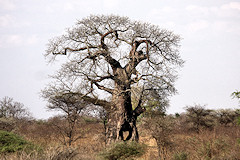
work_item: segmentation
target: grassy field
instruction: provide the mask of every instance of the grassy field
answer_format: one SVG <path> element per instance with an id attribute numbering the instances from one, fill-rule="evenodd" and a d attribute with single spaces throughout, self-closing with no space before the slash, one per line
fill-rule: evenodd
<path id="1" fill-rule="evenodd" d="M 232 124 L 228 125 L 216 125 L 210 129 L 201 128 L 199 132 L 192 131 L 184 123 L 181 118 L 177 118 L 173 118 L 174 124 L 171 132 L 161 134 L 167 134 L 167 139 L 163 139 L 159 145 L 150 132 L 145 126 L 146 124 L 142 122 L 143 120 L 139 120 L 139 125 L 138 125 L 140 137 L 140 144 L 146 144 L 146 149 L 141 156 L 137 158 L 132 157 L 129 159 L 148 160 L 155 160 L 159 159 L 159 155 L 162 159 L 173 160 L 236 160 L 240 159 L 240 126 Z M 1 153 L 1 159 L 12 160 L 16 159 L 21 160 L 33 159 L 36 160 L 51 160 L 72 159 L 93 160 L 104 159 L 100 156 L 105 150 L 104 124 L 101 121 L 93 118 L 80 118 L 78 125 L 75 131 L 75 137 L 79 138 L 69 146 L 63 145 L 64 139 L 61 132 L 51 123 L 55 118 L 44 121 L 40 120 L 23 120 L 14 123 L 15 127 L 12 128 L 11 132 L 15 133 L 21 136 L 26 140 L 42 149 L 35 149 L 27 153 L 24 149 L 16 152 L 8 153 Z M 60 125 L 66 123 L 64 120 L 58 120 Z"/>

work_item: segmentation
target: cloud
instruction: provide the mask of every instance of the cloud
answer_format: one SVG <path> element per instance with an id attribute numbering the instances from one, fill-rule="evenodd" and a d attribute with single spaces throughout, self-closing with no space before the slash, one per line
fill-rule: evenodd
<path id="1" fill-rule="evenodd" d="M 36 35 L 31 35 L 27 37 L 25 44 L 28 45 L 34 45 L 38 43 L 39 41 L 39 37 Z"/>
<path id="2" fill-rule="evenodd" d="M 209 8 L 208 7 L 204 7 L 195 5 L 188 5 L 187 7 L 186 5 L 186 10 L 191 11 L 200 12 L 205 13 L 209 11 Z"/>
<path id="3" fill-rule="evenodd" d="M 0 16 L 0 27 L 5 27 L 11 25 L 13 22 L 13 17 L 9 15 L 4 15 Z"/>
<path id="4" fill-rule="evenodd" d="M 23 37 L 19 35 L 15 34 L 17 35 L 10 35 L 5 37 L 5 42 L 6 44 L 19 45 L 24 43 Z"/>
<path id="5" fill-rule="evenodd" d="M 16 34 L 12 34 L 10 35 L 4 35 L 0 37 L 0 48 L 16 47 L 23 46 L 29 46 L 37 44 L 39 41 L 39 39 L 37 35 L 24 35 Z"/>
<path id="6" fill-rule="evenodd" d="M 9 29 L 11 28 L 15 28 L 28 27 L 32 24 L 30 23 L 32 22 L 21 20 L 11 15 L 7 14 L 3 15 L 1 15 L 0 18 L 0 27 Z"/>
<path id="7" fill-rule="evenodd" d="M 240 2 L 230 2 L 219 6 L 212 6 L 208 7 L 195 5 L 190 5 L 186 6 L 186 10 L 195 14 L 201 15 L 212 16 L 216 16 L 220 18 L 225 17 L 237 17 L 239 16 L 240 6 Z M 236 13 L 237 11 L 237 15 Z"/>
<path id="8" fill-rule="evenodd" d="M 14 3 L 9 0 L 0 0 L 0 8 L 4 10 L 13 10 L 17 7 L 13 4 Z"/>
<path id="9" fill-rule="evenodd" d="M 83 12 L 87 10 L 88 12 L 90 8 L 92 11 L 94 8 L 98 8 L 101 4 L 102 5 L 101 1 L 95 0 L 80 1 L 78 0 L 70 0 L 70 1 L 62 3 L 58 2 L 50 2 L 46 4 L 48 5 L 44 5 L 44 11 L 47 13 L 59 13 L 61 14 L 63 12 L 68 14 L 72 12 L 79 12 L 79 11 Z M 102 4 L 108 7 L 113 7 L 117 5 L 119 0 L 104 0 Z M 88 13 L 89 15 L 89 12 Z"/>
<path id="10" fill-rule="evenodd" d="M 150 16 L 153 22 L 157 24 L 160 23 L 162 27 L 174 27 L 176 23 L 176 21 L 174 17 L 179 16 L 178 13 L 178 9 L 170 6 L 164 6 L 160 8 L 155 8 L 151 9 L 145 18 L 148 20 Z"/>
<path id="11" fill-rule="evenodd" d="M 224 9 L 235 9 L 240 11 L 240 2 L 230 2 L 230 3 L 222 5 L 221 8 Z"/>
<path id="12" fill-rule="evenodd" d="M 150 11 L 150 13 L 152 16 L 156 15 L 154 16 L 159 16 L 167 13 L 170 14 L 168 13 L 173 13 L 177 11 L 175 8 L 169 6 L 165 6 L 161 8 L 156 8 L 158 9 L 155 8 Z"/>
<path id="13" fill-rule="evenodd" d="M 107 8 L 116 8 L 114 7 L 118 6 L 119 2 L 119 0 L 104 0 L 104 6 Z"/>
<path id="14" fill-rule="evenodd" d="M 198 21 L 191 23 L 187 25 L 188 31 L 195 32 L 196 32 L 200 31 L 209 27 L 209 23 L 205 20 L 198 20 Z"/>
<path id="15" fill-rule="evenodd" d="M 172 7 L 166 6 L 162 8 L 162 12 L 169 13 L 175 12 L 177 10 Z"/>
<path id="16" fill-rule="evenodd" d="M 74 11 L 74 7 L 75 8 L 73 4 L 71 3 L 65 3 L 64 8 L 63 6 L 65 12 L 66 11 Z"/>
<path id="17" fill-rule="evenodd" d="M 201 19 L 199 18 L 203 19 L 201 20 L 196 21 L 192 19 L 189 23 L 188 25 L 188 29 L 193 32 L 196 32 L 206 28 L 213 32 L 219 31 L 217 32 L 224 32 L 238 34 L 239 36 L 240 27 L 239 29 L 240 22 L 239 24 L 240 12 L 240 2 L 228 2 L 230 3 L 225 3 L 221 5 L 215 6 L 210 6 L 190 5 L 186 6 L 185 9 L 189 14 L 190 15 L 196 19 Z"/>

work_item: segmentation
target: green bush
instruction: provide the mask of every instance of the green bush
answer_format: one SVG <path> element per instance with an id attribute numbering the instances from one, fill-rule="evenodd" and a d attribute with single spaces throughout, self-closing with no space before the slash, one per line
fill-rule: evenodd
<path id="1" fill-rule="evenodd" d="M 20 136 L 10 132 L 0 130 L 0 153 L 7 153 L 14 152 L 22 150 L 24 150 L 28 151 L 33 150 L 35 146 L 29 142 L 25 140 L 21 137 Z"/>
<path id="2" fill-rule="evenodd" d="M 131 159 L 135 157 L 139 157 L 143 155 L 146 151 L 146 145 L 135 142 L 119 142 L 121 143 L 117 143 L 110 147 L 100 154 L 100 156 L 104 158 L 106 160 L 120 160 Z"/>
<path id="3" fill-rule="evenodd" d="M 184 152 L 180 152 L 175 154 L 174 153 L 173 160 L 187 160 L 188 154 Z"/>
<path id="4" fill-rule="evenodd" d="M 237 120 L 237 124 L 240 125 L 240 117 L 238 117 Z"/>
<path id="5" fill-rule="evenodd" d="M 240 147 L 240 137 L 239 139 L 238 137 L 237 142 L 239 145 Z"/>

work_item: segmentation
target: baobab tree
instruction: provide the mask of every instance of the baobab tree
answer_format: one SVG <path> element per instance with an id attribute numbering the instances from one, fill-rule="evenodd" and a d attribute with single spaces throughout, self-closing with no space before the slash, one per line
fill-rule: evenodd
<path id="1" fill-rule="evenodd" d="M 181 38 L 172 32 L 165 29 L 161 29 L 157 26 L 146 23 L 131 20 L 127 17 L 123 17 L 112 15 L 107 16 L 103 15 L 92 15 L 79 21 L 71 28 L 67 29 L 66 33 L 61 36 L 50 39 L 45 55 L 53 61 L 60 55 L 67 55 L 67 59 L 57 74 L 57 82 L 49 87 L 58 88 L 58 92 L 48 97 L 50 98 L 60 94 L 77 94 L 83 100 L 96 105 L 102 106 L 107 111 L 107 128 L 106 133 L 107 145 L 117 140 L 138 140 L 138 131 L 136 125 L 137 117 L 145 111 L 144 104 L 141 98 L 152 92 L 160 97 L 166 97 L 176 92 L 174 85 L 176 78 L 176 68 L 182 66 L 183 62 L 179 55 L 179 43 Z M 132 89 L 139 86 L 143 88 L 141 92 L 142 93 L 135 108 L 133 110 L 132 101 Z M 128 136 L 124 137 L 122 132 L 128 132 Z M 71 87 L 68 86 L 69 80 L 71 81 Z"/>

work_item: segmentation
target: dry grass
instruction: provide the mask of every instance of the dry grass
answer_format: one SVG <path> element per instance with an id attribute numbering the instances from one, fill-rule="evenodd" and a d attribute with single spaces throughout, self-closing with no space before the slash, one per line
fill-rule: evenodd
<path id="1" fill-rule="evenodd" d="M 169 156 L 168 154 L 169 159 L 174 159 L 174 155 L 181 154 L 183 153 L 187 155 L 187 159 L 194 160 L 235 160 L 240 159 L 240 146 L 237 142 L 237 137 L 240 137 L 240 131 L 239 127 L 229 127 L 225 128 L 221 127 L 214 130 L 213 131 L 205 130 L 201 131 L 199 134 L 195 133 L 190 133 L 186 132 L 175 134 L 172 138 L 173 143 L 174 141 L 173 148 L 168 152 Z"/>
<path id="2" fill-rule="evenodd" d="M 105 148 L 103 123 L 97 122 L 90 122 L 82 123 L 79 129 L 83 129 L 87 132 L 69 148 L 67 148 L 60 143 L 56 137 L 57 136 L 50 127 L 47 122 L 35 122 L 24 124 L 23 128 L 19 127 L 17 131 L 27 139 L 39 145 L 43 148 L 43 152 L 35 151 L 28 153 L 23 151 L 13 154 L 9 154 L 1 155 L 0 159 L 7 160 L 65 160 L 70 159 L 75 160 L 99 160 L 99 153 Z M 234 126 L 227 127 L 221 126 L 217 126 L 212 130 L 202 130 L 199 134 L 192 132 L 187 132 L 186 130 L 182 129 L 177 130 L 171 137 L 173 144 L 172 148 L 168 148 L 167 154 L 168 160 L 176 160 L 184 154 L 189 160 L 235 160 L 240 159 L 240 145 L 237 141 L 240 136 L 240 126 Z M 139 158 L 136 159 L 140 160 L 159 160 L 157 146 L 155 140 L 149 136 L 150 134 L 141 126 L 139 126 L 140 142 L 144 143 L 148 146 L 148 150 L 146 154 Z"/>
<path id="3" fill-rule="evenodd" d="M 240 145 L 237 140 L 240 136 L 240 126 L 232 126 L 228 127 L 222 126 L 217 126 L 212 130 L 201 130 L 200 133 L 191 132 L 181 129 L 181 128 L 175 132 L 171 138 L 173 144 L 172 148 L 168 148 L 167 155 L 167 160 L 174 160 L 179 159 L 175 157 L 188 157 L 185 159 L 192 160 L 236 160 L 240 159 Z M 157 145 L 154 139 L 153 139 L 147 134 L 145 130 L 140 130 L 140 135 L 144 135 L 144 137 L 141 137 L 140 140 L 149 146 L 148 153 L 143 156 L 142 159 L 156 160 L 160 158 L 158 158 Z M 138 127 L 141 129 L 144 127 Z"/>

